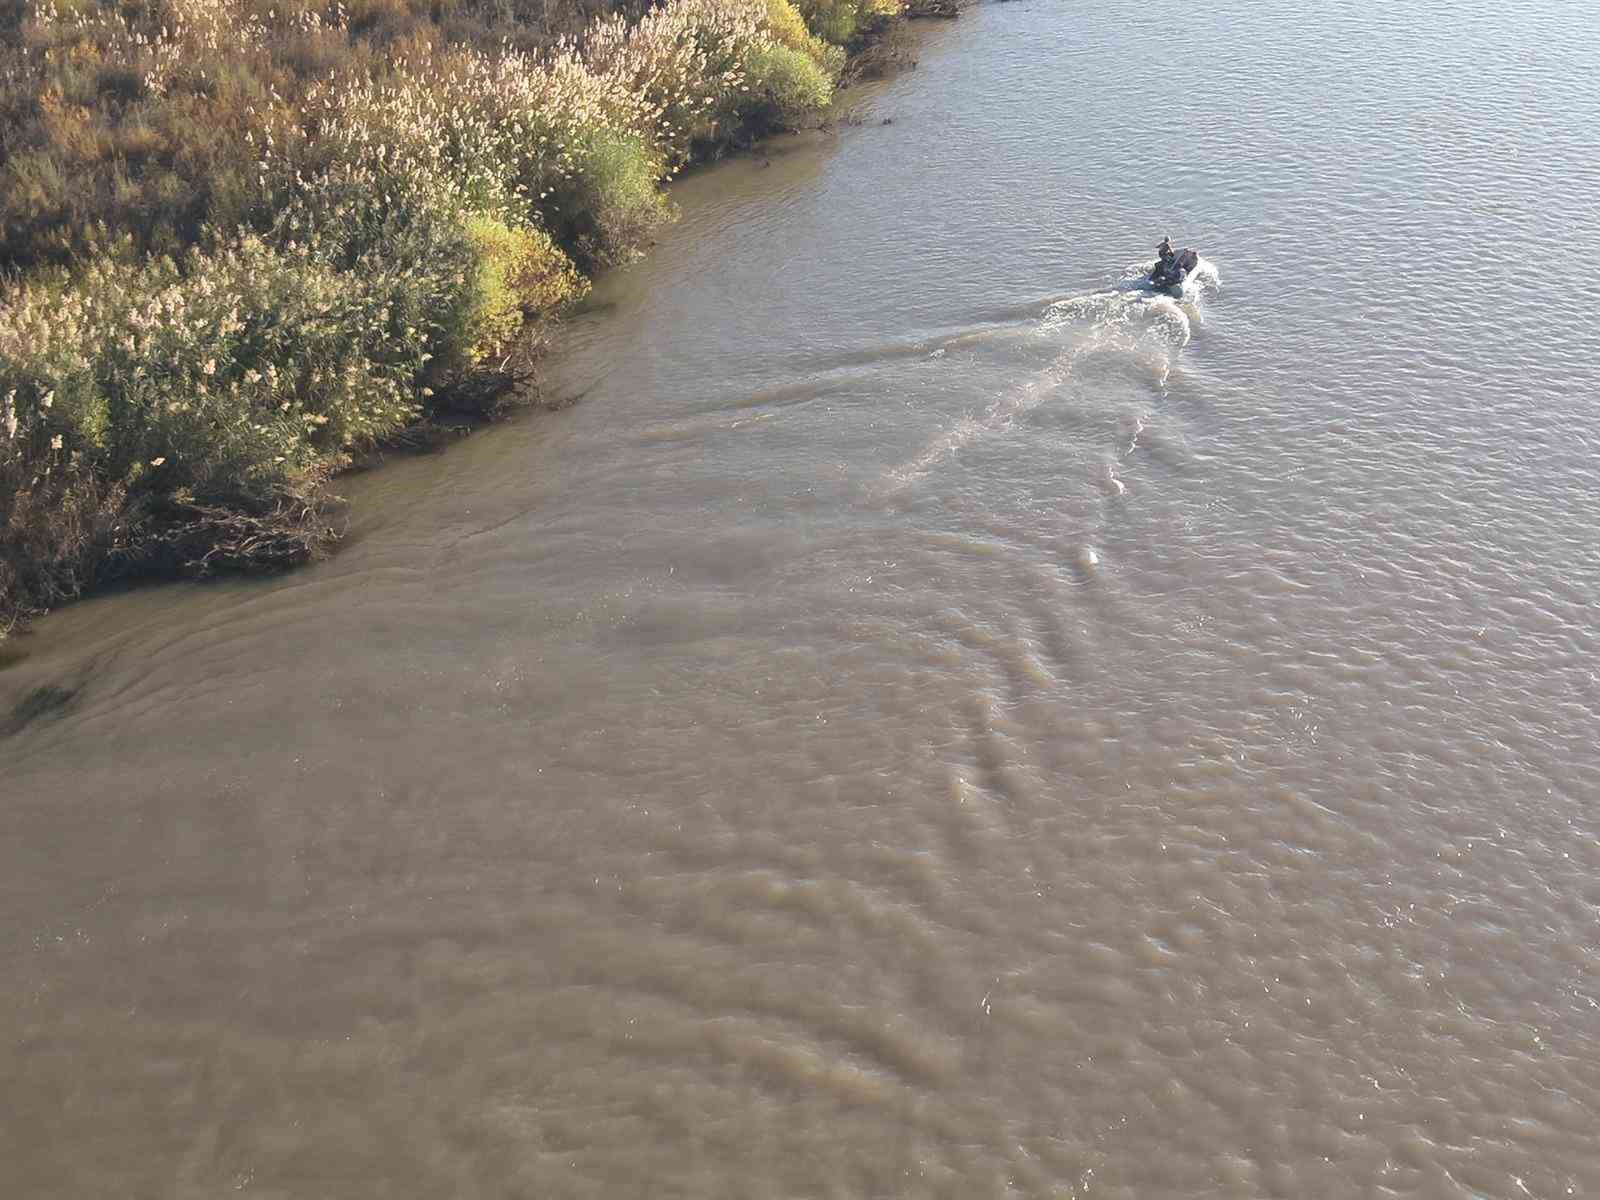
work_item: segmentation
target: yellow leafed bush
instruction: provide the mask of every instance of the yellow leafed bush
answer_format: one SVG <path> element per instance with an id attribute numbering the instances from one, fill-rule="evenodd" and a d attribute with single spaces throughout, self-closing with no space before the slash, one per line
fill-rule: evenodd
<path id="1" fill-rule="evenodd" d="M 461 298 L 454 341 L 460 366 L 470 367 L 504 351 L 519 331 L 526 316 L 550 314 L 586 293 L 590 285 L 544 231 L 527 227 L 515 229 L 486 217 L 468 221 L 467 234 L 475 256 L 475 265 Z"/>
<path id="2" fill-rule="evenodd" d="M 791 0 L 767 0 L 767 26 L 770 37 L 778 44 L 805 54 L 830 74 L 836 76 L 843 65 L 844 53 L 840 47 L 830 44 L 811 32 L 799 10 Z"/>

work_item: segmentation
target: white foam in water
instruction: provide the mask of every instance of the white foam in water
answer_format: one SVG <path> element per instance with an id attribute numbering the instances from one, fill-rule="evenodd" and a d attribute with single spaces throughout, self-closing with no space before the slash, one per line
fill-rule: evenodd
<path id="1" fill-rule="evenodd" d="M 979 415 L 967 414 L 956 420 L 912 460 L 888 472 L 886 481 L 892 489 L 906 486 L 922 478 L 976 438 L 1008 430 L 1018 416 L 1030 410 L 1061 389 L 1085 355 L 1112 352 L 1151 362 L 1154 386 L 1164 390 L 1179 351 L 1191 342 L 1193 325 L 1203 323 L 1200 300 L 1220 287 L 1220 274 L 1214 264 L 1202 257 L 1176 296 L 1154 291 L 1147 284 L 1147 266 L 1130 267 L 1115 287 L 1057 301 L 1048 306 L 1026 334 L 1060 341 L 1062 345 L 1056 360 L 1017 387 L 999 395 Z M 998 330 L 951 339 L 965 344 L 1006 336 L 1006 332 Z M 1107 482 L 1119 496 L 1125 488 L 1114 473 Z M 942 347 L 928 357 L 937 359 L 945 353 Z"/>
<path id="2" fill-rule="evenodd" d="M 1141 414 L 1135 418 L 1130 435 L 1128 444 L 1122 453 L 1122 457 L 1126 458 L 1134 452 L 1138 446 L 1139 439 L 1148 427 L 1149 423 L 1147 415 Z"/>
<path id="3" fill-rule="evenodd" d="M 907 463 L 889 472 L 888 481 L 893 487 L 903 486 L 921 478 L 960 449 L 980 436 L 1009 428 L 1017 415 L 1035 407 L 1047 393 L 1070 376 L 1071 365 L 1081 351 L 1074 351 L 1012 393 L 999 395 L 987 407 L 981 416 L 965 415 L 959 418 L 945 431 L 935 436 L 923 452 Z"/>

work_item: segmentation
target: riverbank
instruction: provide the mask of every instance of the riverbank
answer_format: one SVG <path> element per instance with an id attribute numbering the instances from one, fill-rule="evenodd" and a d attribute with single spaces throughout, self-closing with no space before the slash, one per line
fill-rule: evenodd
<path id="1" fill-rule="evenodd" d="M 637 256 L 672 211 L 664 187 L 685 166 L 822 118 L 841 79 L 894 65 L 889 31 L 912 12 L 899 0 L 678 0 L 657 7 L 570 5 L 534 24 L 504 10 L 393 4 L 289 9 L 244 0 L 171 0 L 145 8 L 39 6 L 15 17 L 0 97 L 10 130 L 0 168 L 0 263 L 14 275 L 0 310 L 0 631 L 117 578 L 275 569 L 320 555 L 338 536 L 327 516 L 328 480 L 365 454 L 433 439 L 443 424 L 480 420 L 529 395 L 533 366 L 562 311 L 583 297 L 595 272 Z"/>

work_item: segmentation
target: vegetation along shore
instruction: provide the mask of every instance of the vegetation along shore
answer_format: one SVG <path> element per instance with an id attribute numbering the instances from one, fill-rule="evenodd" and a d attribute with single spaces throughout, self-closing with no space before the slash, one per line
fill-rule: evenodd
<path id="1" fill-rule="evenodd" d="M 450 415 L 487 416 L 520 394 L 548 322 L 585 293 L 596 270 L 633 258 L 672 211 L 663 186 L 687 164 L 819 118 L 844 74 L 884 55 L 884 36 L 907 11 L 906 0 L 255 0 L 60 0 L 0 5 L 0 638 L 19 621 L 119 577 L 275 567 L 312 558 L 336 536 L 326 515 L 326 480 L 367 451 L 420 437 Z M 924 15 L 954 15 L 951 0 L 920 0 Z"/>

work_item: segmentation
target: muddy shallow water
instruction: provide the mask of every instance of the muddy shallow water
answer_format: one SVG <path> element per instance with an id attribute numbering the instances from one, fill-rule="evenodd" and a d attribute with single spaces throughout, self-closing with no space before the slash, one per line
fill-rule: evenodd
<path id="1" fill-rule="evenodd" d="M 1022 0 L 923 31 L 919 69 L 860 100 L 860 121 L 685 180 L 680 221 L 647 262 L 609 278 L 553 368 L 552 391 L 582 401 L 348 482 L 356 527 L 333 561 L 266 583 L 156 588 L 82 604 L 44 621 L 0 680 L 0 709 L 68 693 L 0 742 L 0 1181 L 13 1196 L 542 1197 L 1580 1196 L 1600 1194 L 1600 411 L 1594 406 L 1600 333 L 1568 257 L 1600 234 L 1600 28 L 1579 4 L 1328 3 L 1081 6 Z M 1155 300 L 1123 279 L 1163 231 L 1203 249 L 1210 271 L 1181 301 Z"/>

